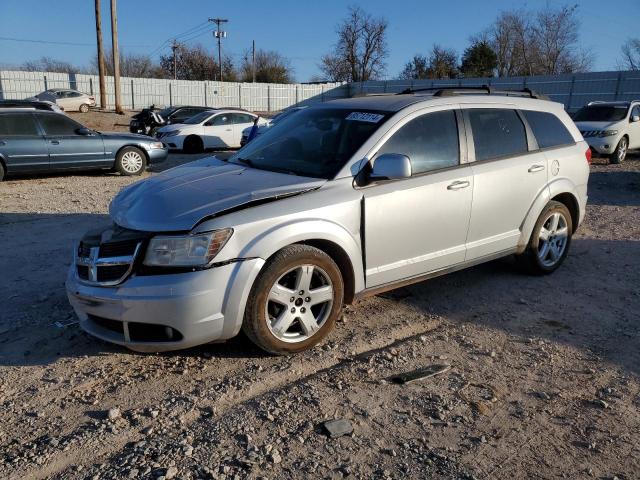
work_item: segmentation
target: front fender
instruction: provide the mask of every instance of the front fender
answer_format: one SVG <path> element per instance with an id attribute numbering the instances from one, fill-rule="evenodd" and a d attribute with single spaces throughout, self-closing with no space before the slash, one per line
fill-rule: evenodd
<path id="1" fill-rule="evenodd" d="M 580 205 L 578 200 L 579 196 L 575 184 L 567 178 L 555 179 L 544 188 L 536 198 L 529 209 L 528 213 L 520 228 L 521 234 L 517 247 L 517 252 L 522 253 L 526 249 L 534 227 L 542 211 L 551 199 L 560 194 L 567 193 L 571 194 L 575 199 L 577 204 Z"/>
<path id="2" fill-rule="evenodd" d="M 291 244 L 314 240 L 322 240 L 331 242 L 342 248 L 350 259 L 354 275 L 354 289 L 356 293 L 364 289 L 364 272 L 359 237 L 355 236 L 339 224 L 327 220 L 309 219 L 299 219 L 277 225 L 259 234 L 243 248 L 238 257 L 251 258 L 257 257 L 266 260 L 278 251 Z"/>

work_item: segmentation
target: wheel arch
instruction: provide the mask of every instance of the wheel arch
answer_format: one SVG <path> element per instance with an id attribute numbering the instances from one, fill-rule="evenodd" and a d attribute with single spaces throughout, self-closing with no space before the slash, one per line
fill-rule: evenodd
<path id="1" fill-rule="evenodd" d="M 550 199 L 553 201 L 557 201 L 565 205 L 569 211 L 571 215 L 572 225 L 572 233 L 575 231 L 579 223 L 580 212 L 578 200 L 573 194 L 568 192 L 564 192 L 556 195 Z"/>
<path id="2" fill-rule="evenodd" d="M 146 165 L 149 165 L 150 161 L 150 158 L 148 153 L 146 149 L 143 147 L 137 144 L 133 143 L 129 143 L 123 145 L 118 148 L 114 157 L 114 166 L 115 168 L 115 163 L 117 160 L 118 155 L 120 154 L 122 150 L 126 148 L 131 147 L 135 148 L 142 152 L 143 156 L 144 156 Z"/>

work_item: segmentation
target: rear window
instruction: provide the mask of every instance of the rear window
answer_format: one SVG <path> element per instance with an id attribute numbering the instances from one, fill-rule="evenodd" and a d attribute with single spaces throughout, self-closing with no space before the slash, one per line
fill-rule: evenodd
<path id="1" fill-rule="evenodd" d="M 562 122 L 554 115 L 546 112 L 528 111 L 522 111 L 537 141 L 539 148 L 548 148 L 572 144 L 576 143 L 572 136 Z"/>
<path id="2" fill-rule="evenodd" d="M 18 113 L 16 114 L 12 114 L 0 115 L 0 136 L 30 136 L 39 135 L 39 134 L 35 120 L 31 113 Z"/>
<path id="3" fill-rule="evenodd" d="M 480 161 L 500 157 L 520 154 L 528 151 L 527 140 L 524 125 L 515 110 L 503 109 L 469 109 L 468 113 L 471 125 L 475 147 L 475 153 L 476 161 Z"/>

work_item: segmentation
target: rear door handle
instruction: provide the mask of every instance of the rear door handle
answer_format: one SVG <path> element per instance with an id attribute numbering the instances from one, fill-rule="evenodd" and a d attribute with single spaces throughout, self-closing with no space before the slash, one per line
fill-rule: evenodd
<path id="1" fill-rule="evenodd" d="M 447 186 L 448 191 L 449 190 L 458 190 L 466 188 L 470 186 L 470 182 L 468 181 L 456 181 Z"/>
<path id="2" fill-rule="evenodd" d="M 226 129 L 226 131 L 232 131 L 232 129 Z"/>
<path id="3" fill-rule="evenodd" d="M 546 166 L 542 165 L 532 165 L 528 170 L 529 173 L 533 173 L 544 170 Z"/>
<path id="4" fill-rule="evenodd" d="M 57 140 L 51 140 L 50 143 L 54 145 L 59 145 L 60 142 Z"/>

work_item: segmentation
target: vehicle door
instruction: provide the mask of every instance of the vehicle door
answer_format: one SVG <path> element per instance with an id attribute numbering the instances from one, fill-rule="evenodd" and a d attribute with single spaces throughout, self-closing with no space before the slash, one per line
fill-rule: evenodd
<path id="1" fill-rule="evenodd" d="M 80 106 L 84 103 L 84 98 L 81 92 L 73 91 L 73 90 L 65 91 L 65 99 L 69 107 L 68 109 L 72 111 L 76 111 L 80 110 Z"/>
<path id="2" fill-rule="evenodd" d="M 233 122 L 233 144 L 230 146 L 236 147 L 240 147 L 240 143 L 242 136 L 243 131 L 247 128 L 252 127 L 256 116 L 246 113 L 233 113 L 229 115 L 231 115 Z"/>
<path id="3" fill-rule="evenodd" d="M 631 108 L 631 112 L 629 118 L 629 149 L 640 149 L 640 104 L 636 104 Z"/>
<path id="4" fill-rule="evenodd" d="M 107 166 L 104 149 L 103 140 L 100 134 L 90 131 L 64 114 L 38 112 L 36 115 L 44 133 L 49 153 L 50 169 L 85 168 Z"/>
<path id="5" fill-rule="evenodd" d="M 55 102 L 66 111 L 70 111 L 74 110 L 72 100 L 68 98 L 67 91 L 63 90 L 58 90 L 54 92 L 54 94 L 56 99 Z"/>
<path id="6" fill-rule="evenodd" d="M 203 139 L 205 148 L 226 148 L 234 145 L 234 127 L 230 113 L 221 113 L 215 115 L 204 123 L 204 132 Z"/>
<path id="7" fill-rule="evenodd" d="M 464 261 L 466 236 L 471 209 L 473 182 L 471 167 L 465 162 L 466 158 L 462 119 L 458 111 L 449 106 L 438 110 L 430 109 L 429 113 L 419 112 L 410 115 L 392 129 L 391 134 L 374 156 L 373 161 L 384 152 L 409 156 L 412 168 L 412 177 L 400 180 L 380 182 L 362 187 L 364 199 L 364 241 L 367 288 L 381 285 L 443 269 Z"/>
<path id="8" fill-rule="evenodd" d="M 474 195 L 467 241 L 467 260 L 478 259 L 507 251 L 515 248 L 520 237 L 520 229 L 534 201 L 547 186 L 547 161 L 545 153 L 538 151 L 531 133 L 527 131 L 520 113 L 515 108 L 487 108 L 486 104 L 465 106 L 464 115 L 469 146 L 468 150 L 474 176 Z"/>
<path id="9" fill-rule="evenodd" d="M 0 113 L 0 154 L 4 158 L 8 172 L 33 172 L 47 170 L 49 166 L 49 157 L 46 142 L 32 112 L 26 111 L 18 113 Z"/>

